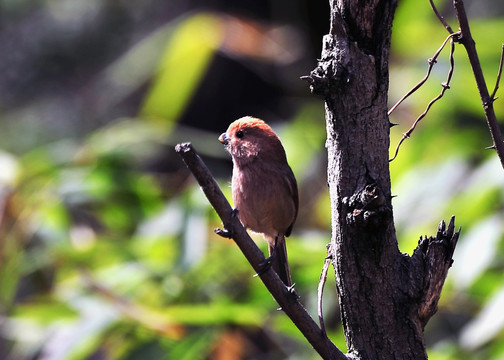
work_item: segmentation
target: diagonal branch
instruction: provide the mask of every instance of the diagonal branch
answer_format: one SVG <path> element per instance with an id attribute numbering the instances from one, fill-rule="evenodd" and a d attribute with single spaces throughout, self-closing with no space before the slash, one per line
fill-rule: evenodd
<path id="1" fill-rule="evenodd" d="M 500 62 L 497 75 L 496 82 L 494 90 L 490 96 L 490 98 L 494 101 L 496 100 L 496 96 L 495 98 L 498 88 L 499 90 L 499 85 L 502 73 L 504 61 L 504 45 L 503 43 L 502 48 Z"/>
<path id="2" fill-rule="evenodd" d="M 418 124 L 427 114 L 433 104 L 443 97 L 445 92 L 450 88 L 450 83 L 452 78 L 454 67 L 454 38 L 460 34 L 458 32 L 449 35 L 441 47 L 435 55 L 436 58 L 444 47 L 447 41 L 450 40 L 450 54 L 449 58 L 450 66 L 448 73 L 446 82 L 442 83 L 442 89 L 438 96 L 431 100 L 422 114 L 415 120 L 413 124 L 408 131 L 404 133 L 397 146 L 393 157 L 388 161 L 393 161 L 397 157 L 400 147 L 404 141 L 410 137 L 412 133 L 416 128 Z M 415 87 L 406 95 L 408 95 L 422 85 L 427 79 L 430 73 L 432 66 L 429 66 L 428 72 L 425 78 Z M 405 97 L 388 112 L 390 113 Z M 431 58 L 429 63 L 432 63 Z"/>
<path id="3" fill-rule="evenodd" d="M 433 1 L 434 0 L 429 0 L 429 2 L 435 14 L 440 21 L 446 29 L 450 34 L 453 34 L 454 32 L 450 26 L 445 20 L 443 16 L 440 14 L 435 5 Z"/>
<path id="4" fill-rule="evenodd" d="M 463 0 L 454 0 L 453 3 L 460 28 L 461 34 L 459 41 L 465 47 L 475 78 L 477 86 L 483 106 L 484 112 L 493 142 L 493 146 L 496 150 L 502 166 L 504 169 L 504 141 L 496 117 L 493 105 L 494 100 L 489 94 L 477 52 L 475 42 L 472 37 Z"/>
<path id="5" fill-rule="evenodd" d="M 259 276 L 269 291 L 283 310 L 323 359 L 347 360 L 346 356 L 327 338 L 292 292 L 282 281 L 274 271 L 261 271 L 265 260 L 264 255 L 247 233 L 217 184 L 210 172 L 190 143 L 177 144 L 175 149 L 195 177 L 209 201 L 221 219 L 225 229 L 217 231 L 220 235 L 232 237 L 256 272 L 260 273 Z"/>
<path id="6" fill-rule="evenodd" d="M 433 57 L 428 59 L 428 64 L 429 64 L 427 72 L 423 79 L 418 83 L 399 100 L 388 112 L 389 117 L 399 105 L 406 99 L 420 88 L 428 79 L 431 73 L 433 67 L 436 62 L 439 55 L 444 48 L 447 42 L 454 37 L 461 33 L 452 33 L 446 38 L 440 47 L 436 52 Z"/>

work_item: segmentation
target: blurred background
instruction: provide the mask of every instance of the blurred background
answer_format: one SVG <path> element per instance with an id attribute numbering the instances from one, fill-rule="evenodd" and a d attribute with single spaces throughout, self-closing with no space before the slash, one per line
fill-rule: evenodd
<path id="1" fill-rule="evenodd" d="M 309 74 L 321 52 L 321 36 L 328 32 L 329 7 L 327 2 L 272 0 L 267 1 L 107 0 L 3 0 L 0 7 L 0 359 L 17 360 L 92 359 L 315 359 L 319 358 L 277 306 L 232 241 L 218 237 L 212 232 L 221 223 L 173 149 L 178 142 L 192 141 L 230 199 L 231 162 L 217 138 L 233 119 L 250 114 L 268 121 L 280 135 L 300 187 L 301 211 L 288 247 L 294 282 L 305 306 L 315 317 L 317 285 L 330 236 L 330 209 L 325 176 L 326 167 L 324 105 L 298 77 Z M 430 359 L 504 359 L 504 173 L 494 152 L 483 149 L 492 144 L 464 49 L 457 45 L 455 71 L 451 89 L 420 124 L 391 165 L 395 219 L 401 251 L 411 253 L 421 235 L 435 235 L 438 222 L 456 214 L 456 224 L 463 229 L 437 312 L 424 330 Z M 401 0 L 393 31 L 390 82 L 390 106 L 424 76 L 428 62 L 447 35 L 426 2 Z M 498 0 L 465 1 L 488 85 L 493 91 L 504 34 L 504 3 Z M 440 56 L 428 83 L 393 114 L 391 120 L 399 125 L 391 129 L 391 150 L 431 99 L 439 93 L 449 67 L 447 48 Z M 325 318 L 332 340 L 345 351 L 345 346 L 331 269 L 324 300 Z M 437 1 L 452 27 L 457 28 L 449 1 Z M 504 118 L 504 101 L 495 102 L 498 118 Z M 257 243 L 266 251 L 264 240 Z"/>

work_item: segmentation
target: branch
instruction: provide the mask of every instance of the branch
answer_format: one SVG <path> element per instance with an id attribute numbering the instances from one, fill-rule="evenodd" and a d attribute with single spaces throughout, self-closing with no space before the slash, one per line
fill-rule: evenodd
<path id="1" fill-rule="evenodd" d="M 459 41 L 464 45 L 473 71 L 480 96 L 482 102 L 485 115 L 493 142 L 493 146 L 496 150 L 502 166 L 504 169 L 504 143 L 500 129 L 498 124 L 493 106 L 494 99 L 489 94 L 479 60 L 474 41 L 472 37 L 464 4 L 462 0 L 454 0 L 453 3 L 456 13 L 462 35 L 460 37 Z"/>
<path id="2" fill-rule="evenodd" d="M 294 294 L 284 284 L 274 270 L 262 271 L 265 258 L 262 252 L 250 237 L 242 225 L 208 169 L 190 143 L 177 144 L 175 149 L 195 177 L 212 206 L 222 220 L 225 230 L 219 230 L 220 235 L 231 237 L 236 243 L 272 295 L 286 314 L 323 359 L 347 360 L 347 358 L 323 333 Z"/>
<path id="3" fill-rule="evenodd" d="M 327 246 L 327 256 L 324 261 L 324 265 L 321 273 L 318 288 L 318 316 L 321 330 L 326 337 L 326 330 L 324 321 L 323 316 L 322 301 L 323 303 L 323 294 L 325 283 L 326 283 L 329 266 L 334 257 L 333 256 L 332 244 L 330 242 Z"/>
<path id="4" fill-rule="evenodd" d="M 419 243 L 412 256 L 412 260 L 418 267 L 412 266 L 412 271 L 418 272 L 419 268 L 424 269 L 421 289 L 422 296 L 419 303 L 418 313 L 422 328 L 426 325 L 428 321 L 437 311 L 437 306 L 448 271 L 453 262 L 452 257 L 461 231 L 460 227 L 455 233 L 454 228 L 455 218 L 452 216 L 447 228 L 444 219 L 439 225 L 436 237 L 423 238 L 421 237 Z"/>
<path id="5" fill-rule="evenodd" d="M 439 12 L 436 7 L 433 1 L 434 0 L 429 0 L 431 6 L 435 14 L 443 25 L 447 30 L 450 34 L 452 34 L 454 33 L 452 29 L 449 24 L 448 25 L 444 18 Z"/>
<path id="6" fill-rule="evenodd" d="M 503 43 L 502 48 L 500 62 L 497 75 L 496 82 L 494 90 L 490 96 L 493 102 L 494 100 L 495 102 L 496 98 L 495 96 L 499 87 L 500 79 L 502 74 L 504 59 L 504 45 Z"/>
<path id="7" fill-rule="evenodd" d="M 418 83 L 399 100 L 388 112 L 389 117 L 397 107 L 407 98 L 420 88 L 428 79 L 431 73 L 433 67 L 436 62 L 439 55 L 444 48 L 446 44 L 449 40 L 455 36 L 459 35 L 461 33 L 452 33 L 446 38 L 440 47 L 436 52 L 433 57 L 428 59 L 428 64 L 429 64 L 427 72 L 423 79 Z"/>
<path id="8" fill-rule="evenodd" d="M 420 87 L 427 80 L 429 76 L 433 66 L 439 54 L 446 44 L 449 39 L 451 45 L 449 58 L 450 66 L 447 77 L 447 80 L 442 84 L 442 89 L 439 95 L 430 101 L 427 106 L 423 113 L 415 120 L 413 124 L 408 131 L 404 133 L 397 146 L 393 157 L 388 161 L 393 161 L 397 157 L 399 149 L 404 140 L 410 137 L 412 133 L 415 129 L 417 125 L 427 114 L 433 104 L 443 97 L 445 92 L 450 88 L 450 84 L 453 73 L 454 67 L 454 38 L 461 34 L 458 32 L 449 35 L 445 40 L 442 45 L 435 54 L 433 58 L 429 59 L 429 66 L 428 71 L 425 77 L 411 90 L 395 105 L 391 109 L 388 114 L 389 115 L 404 99 L 410 95 Z"/>

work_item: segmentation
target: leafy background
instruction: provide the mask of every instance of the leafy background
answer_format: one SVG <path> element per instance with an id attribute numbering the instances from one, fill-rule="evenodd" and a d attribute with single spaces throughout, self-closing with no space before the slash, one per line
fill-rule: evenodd
<path id="1" fill-rule="evenodd" d="M 317 359 L 317 355 L 279 310 L 233 243 L 212 233 L 221 223 L 172 149 L 177 142 L 192 141 L 229 196 L 230 160 L 216 139 L 233 119 L 249 114 L 265 118 L 279 132 L 300 185 L 302 210 L 287 248 L 296 286 L 307 309 L 316 315 L 316 288 L 330 234 L 330 210 L 325 181 L 325 130 L 323 104 L 299 78 L 315 67 L 322 36 L 328 30 L 328 5 L 305 1 L 227 2 L 72 0 L 8 1 L 0 3 L 0 325 L 0 359 Z M 436 104 L 391 164 L 394 198 L 394 214 L 402 251 L 411 253 L 421 235 L 434 235 L 439 221 L 456 214 L 456 222 L 463 230 L 437 313 L 424 330 L 430 359 L 504 359 L 504 173 L 494 153 L 483 149 L 491 143 L 476 88 L 463 49 L 457 45 L 455 72 L 450 91 Z M 393 31 L 390 83 L 391 105 L 424 75 L 429 59 L 447 35 L 426 2 L 407 0 L 400 3 Z M 466 1 L 472 29 L 489 86 L 493 90 L 504 31 L 504 6 L 500 1 Z M 391 150 L 431 98 L 438 94 L 448 69 L 448 52 L 443 51 L 428 83 L 393 114 L 392 121 L 400 124 L 391 130 Z M 345 350 L 333 279 L 330 275 L 324 300 L 325 315 L 331 338 Z M 450 4 L 446 1 L 438 3 L 450 23 L 455 24 Z M 504 117 L 504 102 L 495 102 L 498 118 Z"/>

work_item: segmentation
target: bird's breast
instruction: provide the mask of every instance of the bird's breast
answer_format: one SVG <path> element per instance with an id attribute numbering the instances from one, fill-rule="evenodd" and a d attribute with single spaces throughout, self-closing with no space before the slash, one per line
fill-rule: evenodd
<path id="1" fill-rule="evenodd" d="M 233 171 L 232 186 L 233 201 L 235 206 L 238 210 L 238 215 L 240 220 L 244 226 L 256 232 L 265 234 L 274 237 L 281 233 L 284 234 L 291 225 L 295 217 L 295 206 L 289 186 L 289 182 L 281 168 L 273 166 L 248 166 L 243 168 L 239 168 L 235 166 Z"/>

